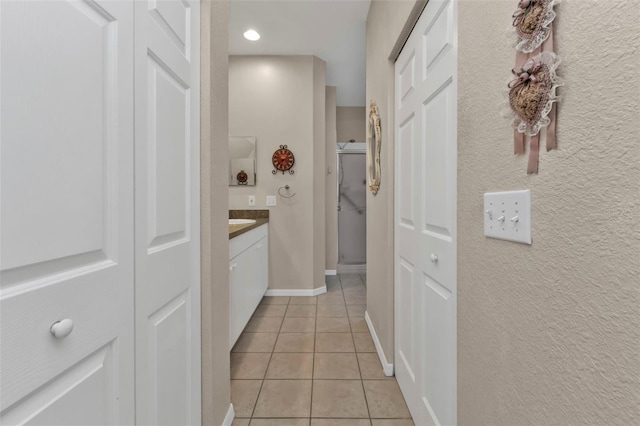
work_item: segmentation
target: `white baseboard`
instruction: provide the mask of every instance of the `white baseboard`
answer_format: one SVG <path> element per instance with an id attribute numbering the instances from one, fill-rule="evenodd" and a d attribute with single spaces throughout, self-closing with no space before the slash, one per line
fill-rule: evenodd
<path id="1" fill-rule="evenodd" d="M 265 294 L 265 296 L 316 296 L 327 292 L 326 285 L 313 289 L 306 290 L 300 289 L 268 289 Z"/>
<path id="2" fill-rule="evenodd" d="M 235 418 L 235 414 L 233 404 L 230 404 L 230 405 L 224 420 L 222 426 L 232 426 L 232 424 Z"/>
<path id="3" fill-rule="evenodd" d="M 325 270 L 325 275 L 333 276 L 337 275 L 337 270 Z"/>
<path id="4" fill-rule="evenodd" d="M 365 320 L 368 327 L 371 335 L 385 375 L 390 377 L 394 375 L 394 367 L 393 363 L 389 363 L 387 360 L 376 332 L 372 322 L 369 316 L 368 312 L 365 311 Z"/>
<path id="5" fill-rule="evenodd" d="M 338 264 L 337 267 L 337 273 L 342 274 L 362 274 L 366 273 L 366 264 L 356 264 L 352 265 L 346 264 Z"/>

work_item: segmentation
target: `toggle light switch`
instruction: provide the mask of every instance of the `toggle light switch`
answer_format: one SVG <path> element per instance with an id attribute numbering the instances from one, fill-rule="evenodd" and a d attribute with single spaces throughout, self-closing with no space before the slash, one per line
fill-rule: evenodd
<path id="1" fill-rule="evenodd" d="M 528 244 L 532 244 L 531 233 L 531 205 L 530 190 L 488 193 L 484 193 L 484 232 L 487 237 L 501 239 Z"/>

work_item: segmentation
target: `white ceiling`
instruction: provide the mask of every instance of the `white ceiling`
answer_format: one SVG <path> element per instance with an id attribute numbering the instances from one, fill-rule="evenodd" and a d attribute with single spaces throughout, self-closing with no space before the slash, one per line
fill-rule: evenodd
<path id="1" fill-rule="evenodd" d="M 230 0 L 229 48 L 231 55 L 314 55 L 324 60 L 327 64 L 326 85 L 337 86 L 337 106 L 365 106 L 365 42 L 366 20 L 371 0 Z M 243 33 L 250 28 L 259 32 L 262 38 L 254 43 L 244 39 Z"/>

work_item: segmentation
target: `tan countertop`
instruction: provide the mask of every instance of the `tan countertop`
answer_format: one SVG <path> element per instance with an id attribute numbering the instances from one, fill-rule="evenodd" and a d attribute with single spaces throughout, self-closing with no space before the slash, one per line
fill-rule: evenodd
<path id="1" fill-rule="evenodd" d="M 256 222 L 251 224 L 229 225 L 229 239 L 234 238 L 242 234 L 258 227 L 269 222 L 268 218 L 255 218 Z"/>

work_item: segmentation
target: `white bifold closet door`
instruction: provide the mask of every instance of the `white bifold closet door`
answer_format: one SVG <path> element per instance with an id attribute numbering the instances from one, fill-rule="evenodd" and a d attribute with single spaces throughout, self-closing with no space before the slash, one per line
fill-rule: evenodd
<path id="1" fill-rule="evenodd" d="M 0 97 L 1 215 L 0 338 L 0 424 L 61 425 L 132 424 L 134 420 L 134 368 L 133 143 L 133 56 L 134 6 L 132 2 L 103 1 L 4 1 L 0 1 Z M 71 328 L 57 329 L 57 338 L 49 331 L 54 322 L 65 321 Z"/>
<path id="2" fill-rule="evenodd" d="M 429 0 L 395 64 L 395 145 L 396 149 L 395 210 L 395 367 L 397 379 L 413 417 L 416 425 L 456 425 L 457 359 L 456 355 L 457 257 L 456 251 L 457 105 L 457 0 Z"/>
<path id="3" fill-rule="evenodd" d="M 200 224 L 199 208 L 200 84 L 199 60 L 200 14 L 199 2 L 179 0 L 160 1 L 135 2 L 135 108 L 136 130 L 135 172 L 136 338 L 136 423 L 142 425 L 200 425 L 200 420 Z"/>
<path id="4" fill-rule="evenodd" d="M 4 1 L 0 1 L 0 235 L 0 424 L 13 425 L 200 424 L 199 76 L 199 2 L 179 0 L 121 1 Z"/>

